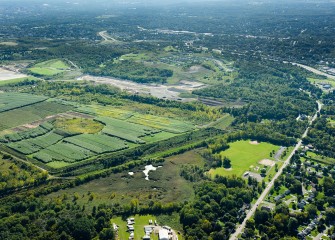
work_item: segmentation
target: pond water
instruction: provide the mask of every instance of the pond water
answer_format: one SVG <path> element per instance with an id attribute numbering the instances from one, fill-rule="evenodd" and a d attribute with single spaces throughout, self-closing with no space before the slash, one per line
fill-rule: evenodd
<path id="1" fill-rule="evenodd" d="M 147 165 L 146 167 L 145 165 L 145 170 L 143 172 L 145 175 L 146 176 L 145 179 L 149 181 L 149 172 L 152 171 L 156 171 L 158 167 L 159 168 L 163 166 L 154 167 L 153 165 Z"/>

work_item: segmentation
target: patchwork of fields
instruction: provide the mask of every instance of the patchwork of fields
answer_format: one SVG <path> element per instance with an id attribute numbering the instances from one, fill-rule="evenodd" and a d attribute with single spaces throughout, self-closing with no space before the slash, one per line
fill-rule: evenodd
<path id="1" fill-rule="evenodd" d="M 53 115 L 69 111 L 74 108 L 71 106 L 65 105 L 55 102 L 44 101 L 40 102 L 42 98 L 43 100 L 47 99 L 43 97 L 34 98 L 37 96 L 26 94 L 21 95 L 16 93 L 17 99 L 22 99 L 20 105 L 17 103 L 15 106 L 14 103 L 9 104 L 12 106 L 10 109 L 8 103 L 6 107 L 7 111 L 0 112 L 0 131 L 6 130 L 25 124 L 40 120 Z M 6 93 L 0 93 L 0 98 L 7 99 L 2 95 Z M 2 107 L 5 108 L 5 100 L 2 100 Z M 35 98 L 35 103 L 31 100 Z M 30 102 L 29 106 L 26 102 Z M 0 132 L 0 136 L 4 134 Z M 10 95 L 11 99 L 13 97 Z M 15 101 L 15 97 L 13 101 Z M 6 101 L 8 102 L 8 98 Z"/>
<path id="2" fill-rule="evenodd" d="M 160 141 L 194 130 L 195 126 L 191 123 L 158 116 L 148 115 L 143 115 L 134 112 L 117 109 L 94 106 L 79 107 L 77 110 L 87 114 L 70 114 L 77 109 L 70 104 L 66 105 L 62 103 L 50 101 L 46 97 L 17 93 L 0 93 L 0 143 L 6 146 L 11 152 L 39 162 L 53 168 L 58 168 L 70 165 L 88 159 L 93 159 L 101 154 L 117 152 L 129 148 L 133 148 L 148 143 Z M 37 121 L 38 125 L 30 123 Z M 23 123 L 25 127 L 21 127 Z"/>

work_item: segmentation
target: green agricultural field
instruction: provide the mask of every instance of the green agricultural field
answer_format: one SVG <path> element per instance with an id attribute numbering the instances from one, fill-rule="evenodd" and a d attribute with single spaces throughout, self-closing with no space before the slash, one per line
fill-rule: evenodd
<path id="1" fill-rule="evenodd" d="M 49 133 L 35 138 L 29 139 L 7 144 L 7 146 L 16 151 L 24 154 L 27 155 L 37 152 L 43 149 L 53 145 L 60 141 L 63 137 L 57 134 L 51 133 Z"/>
<path id="2" fill-rule="evenodd" d="M 51 131 L 53 128 L 52 124 L 46 122 L 35 128 L 30 129 L 25 131 L 10 133 L 12 134 L 5 134 L 4 136 L 0 138 L 0 142 L 5 142 L 3 143 L 10 142 L 15 142 L 20 141 L 25 139 L 34 138 L 45 134 Z"/>
<path id="3" fill-rule="evenodd" d="M 157 142 L 160 141 L 171 138 L 177 135 L 177 134 L 166 132 L 163 131 L 153 135 L 147 136 L 140 138 L 143 140 L 147 143 Z"/>
<path id="4" fill-rule="evenodd" d="M 231 125 L 234 120 L 234 117 L 228 114 L 225 115 L 217 121 L 212 124 L 211 126 L 215 128 L 221 129 L 225 129 Z"/>
<path id="5" fill-rule="evenodd" d="M 117 137 L 134 143 L 145 143 L 144 141 L 139 138 L 141 137 L 151 135 L 159 132 L 159 130 L 155 129 L 145 126 L 128 122 L 116 119 L 103 117 L 98 117 L 100 118 L 96 118 L 96 120 L 101 122 L 106 125 L 102 132 L 108 135 Z"/>
<path id="6" fill-rule="evenodd" d="M 38 96 L 29 94 L 21 93 L 5 92 L 7 93 L 0 93 L 0 112 L 3 112 L 22 107 L 36 103 L 41 102 L 46 100 L 47 98 L 43 96 Z"/>
<path id="7" fill-rule="evenodd" d="M 77 136 L 66 138 L 64 141 L 86 149 L 93 152 L 98 154 L 110 152 L 113 152 L 121 150 L 128 148 L 128 147 L 125 143 L 125 142 L 118 138 L 110 137 L 106 135 L 102 135 L 82 134 Z"/>
<path id="8" fill-rule="evenodd" d="M 57 60 L 51 60 L 39 63 L 35 65 L 31 68 L 29 68 L 29 71 L 33 74 L 40 76 L 53 76 L 63 72 L 69 69 L 70 67 L 65 62 L 55 59 Z"/>
<path id="9" fill-rule="evenodd" d="M 61 161 L 73 163 L 79 161 L 86 159 L 94 155 L 91 151 L 88 150 L 69 143 L 57 143 L 34 154 L 33 157 L 40 161 L 44 163 L 48 163 L 54 161 Z"/>
<path id="10" fill-rule="evenodd" d="M 25 141 L 27 140 L 18 142 L 14 143 L 11 143 L 7 145 L 7 146 L 16 151 L 26 155 L 34 153 L 40 150 L 42 148 L 36 145 L 35 145 L 29 141 Z"/>
<path id="11" fill-rule="evenodd" d="M 74 107 L 54 102 L 49 102 L 45 101 L 42 102 L 23 107 L 4 112 L 0 113 L 0 131 L 11 128 L 19 126 L 23 124 L 31 123 L 31 122 L 44 119 L 45 117 L 69 111 Z"/>
<path id="12" fill-rule="evenodd" d="M 170 118 L 166 118 L 152 115 L 146 115 L 134 114 L 134 116 L 133 116 L 127 120 L 127 121 L 135 123 L 154 128 L 163 130 L 164 131 L 177 134 L 187 132 L 195 129 L 195 126 L 191 123 Z"/>
<path id="13" fill-rule="evenodd" d="M 38 146 L 42 148 L 46 148 L 50 146 L 55 144 L 63 139 L 63 137 L 57 134 L 53 133 L 50 133 L 43 136 L 37 137 L 33 139 L 30 140 L 31 143 Z"/>
<path id="14" fill-rule="evenodd" d="M 209 174 L 214 177 L 216 174 L 226 176 L 236 175 L 237 176 L 242 176 L 244 172 L 249 170 L 257 166 L 263 167 L 258 162 L 264 159 L 268 159 L 273 160 L 270 156 L 270 152 L 274 150 L 274 151 L 278 151 L 279 147 L 272 144 L 263 142 L 255 145 L 250 143 L 250 141 L 237 141 L 229 144 L 230 148 L 227 150 L 220 153 L 223 157 L 224 156 L 228 157 L 231 161 L 232 169 L 218 168 L 209 170 Z"/>
<path id="15" fill-rule="evenodd" d="M 90 134 L 99 133 L 104 127 L 104 125 L 92 119 L 76 118 L 71 119 L 61 118 L 57 118 L 54 124 L 55 128 L 65 132 L 67 132 L 71 134 Z"/>

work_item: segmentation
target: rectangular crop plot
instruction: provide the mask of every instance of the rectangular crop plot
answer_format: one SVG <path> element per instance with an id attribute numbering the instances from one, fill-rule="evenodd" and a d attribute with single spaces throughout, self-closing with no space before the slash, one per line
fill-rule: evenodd
<path id="1" fill-rule="evenodd" d="M 54 144 L 55 144 L 61 140 L 62 140 L 63 137 L 59 135 L 54 133 L 50 133 L 43 136 L 38 137 L 30 140 L 31 143 L 38 146 L 42 148 L 46 148 Z"/>
<path id="2" fill-rule="evenodd" d="M 24 131 L 19 132 L 11 134 L 7 134 L 0 138 L 0 142 L 15 142 L 20 141 L 25 139 L 34 138 L 41 136 L 49 132 L 53 129 L 53 125 L 47 122 L 46 122 L 41 125 L 35 128 Z"/>
<path id="3" fill-rule="evenodd" d="M 0 112 L 0 131 L 3 130 L 8 129 L 19 126 L 23 124 L 30 123 L 34 121 L 44 119 L 45 117 L 69 111 L 69 110 L 73 109 L 73 106 L 64 105 L 56 102 L 51 102 L 45 101 L 30 105 L 4 112 Z"/>
<path id="4" fill-rule="evenodd" d="M 178 134 L 178 133 L 182 133 L 194 130 L 195 126 L 193 124 L 186 122 L 168 118 L 161 117 L 150 115 L 142 115 L 136 114 L 127 120 L 127 121 L 143 125 L 154 128 L 163 130 L 167 132 Z"/>
<path id="5" fill-rule="evenodd" d="M 29 94 L 21 93 L 14 93 L 10 92 L 12 93 L 0 93 L 0 112 L 3 112 L 18 108 L 29 105 L 39 102 L 45 101 L 47 98 L 43 96 L 38 96 Z"/>
<path id="6" fill-rule="evenodd" d="M 39 146 L 35 145 L 29 141 L 25 140 L 26 141 L 22 141 L 8 144 L 7 146 L 14 150 L 23 154 L 27 155 L 31 154 L 40 150 L 42 148 Z"/>
<path id="7" fill-rule="evenodd" d="M 56 144 L 51 146 L 45 149 L 44 149 L 33 155 L 33 157 L 45 163 L 52 162 L 50 161 L 55 161 L 74 162 L 83 160 L 88 158 L 94 155 L 91 151 L 69 143 L 58 143 Z"/>
<path id="8" fill-rule="evenodd" d="M 91 151 L 99 154 L 108 152 L 112 152 L 122 150 L 128 148 L 124 141 L 114 137 L 110 137 L 106 135 L 105 135 L 104 135 L 82 134 L 77 136 L 66 138 L 64 141 L 81 147 L 87 149 Z"/>
<path id="9" fill-rule="evenodd" d="M 128 122 L 116 119 L 103 117 L 102 117 L 95 119 L 105 124 L 106 125 L 102 132 L 108 135 L 113 136 L 135 143 L 144 143 L 146 142 L 139 138 L 141 137 L 151 135 L 160 132 L 160 130 L 145 126 Z"/>
<path id="10" fill-rule="evenodd" d="M 51 134 L 48 134 L 31 139 L 21 141 L 7 144 L 7 146 L 13 149 L 18 152 L 28 155 L 37 152 L 42 149 L 50 146 L 60 141 L 63 137 L 59 135 L 53 133 L 49 133 Z"/>

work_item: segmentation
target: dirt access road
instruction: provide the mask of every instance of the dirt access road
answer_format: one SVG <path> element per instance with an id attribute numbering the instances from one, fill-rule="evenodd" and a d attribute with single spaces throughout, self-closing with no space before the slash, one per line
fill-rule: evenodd
<path id="1" fill-rule="evenodd" d="M 318 109 L 317 111 L 310 122 L 308 127 L 307 128 L 299 141 L 282 166 L 278 171 L 271 181 L 264 190 L 258 199 L 247 214 L 247 215 L 241 225 L 238 226 L 235 232 L 231 235 L 229 239 L 232 240 L 237 240 L 239 235 L 242 233 L 245 227 L 247 221 L 252 218 L 258 207 L 264 200 L 270 191 L 274 184 L 274 182 L 282 173 L 284 168 L 287 167 L 290 162 L 291 159 L 297 150 L 301 147 L 302 143 L 302 139 L 306 137 L 309 131 L 309 129 L 311 125 L 317 118 L 322 108 L 322 104 L 318 101 L 317 100 L 318 105 Z"/>

